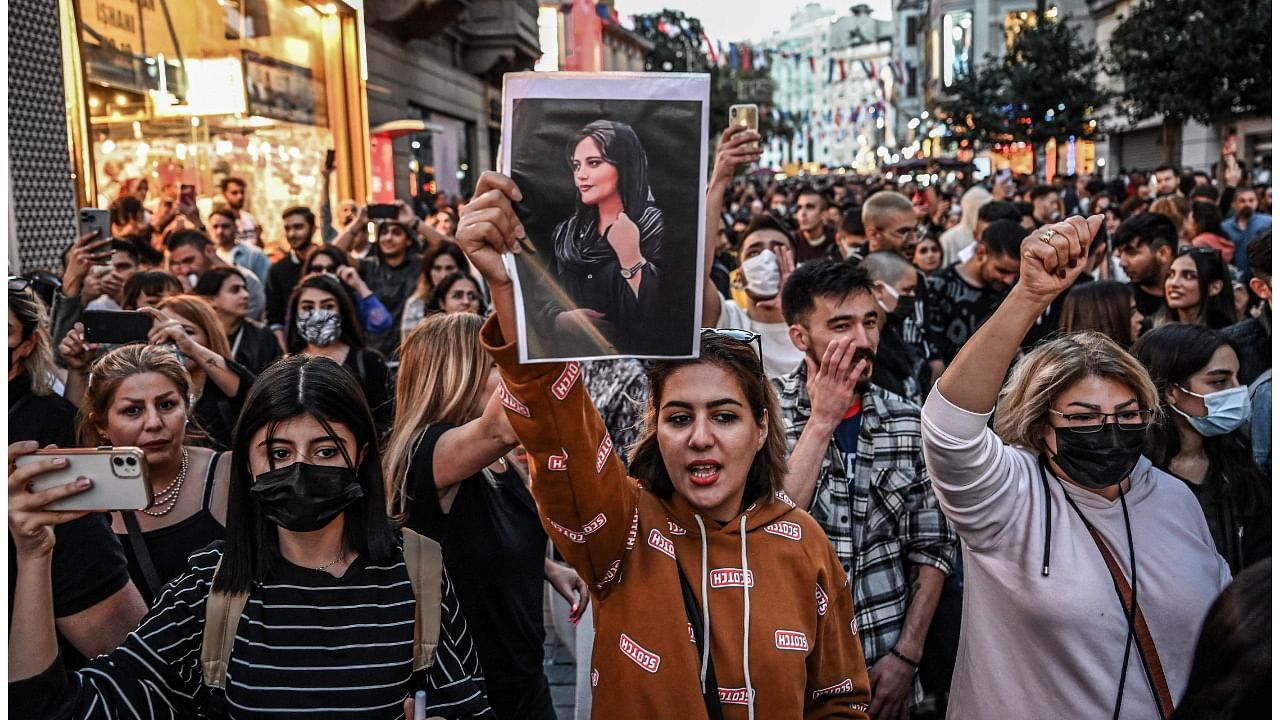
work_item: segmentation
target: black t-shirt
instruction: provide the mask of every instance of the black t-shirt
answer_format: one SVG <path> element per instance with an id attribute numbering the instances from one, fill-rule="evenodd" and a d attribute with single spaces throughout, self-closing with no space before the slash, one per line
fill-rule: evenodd
<path id="1" fill-rule="evenodd" d="M 443 513 L 434 481 L 433 452 L 442 434 L 455 426 L 445 423 L 431 424 L 413 453 L 407 486 L 410 529 L 438 541 L 442 547 L 445 567 L 452 579 L 487 678 L 500 683 L 515 683 L 533 678 L 542 672 L 544 631 L 542 595 L 547 538 L 530 491 L 515 472 L 476 474 L 460 482 L 449 513 Z"/>
<path id="2" fill-rule="evenodd" d="M 283 354 L 275 334 L 271 330 L 250 320 L 245 320 L 238 331 L 229 338 L 235 359 L 239 363 L 252 373 L 259 374 L 269 365 Z"/>
<path id="3" fill-rule="evenodd" d="M 287 310 L 288 299 L 301 276 L 303 261 L 291 252 L 269 267 L 265 285 L 266 305 L 266 319 L 269 326 L 283 326 Z"/>
<path id="4" fill-rule="evenodd" d="M 65 617 L 87 610 L 121 590 L 129 581 L 126 559 L 122 549 L 112 533 L 106 514 L 93 514 L 55 527 L 56 538 L 51 567 L 54 617 Z M 24 374 L 10 381 L 8 443 L 36 440 L 42 446 L 52 443 L 64 447 L 74 447 L 75 407 L 58 395 L 39 396 L 31 394 L 30 377 Z M 86 660 L 59 633 L 57 637 L 67 669 L 79 669 Z M 8 544 L 9 562 L 9 618 L 11 623 L 17 568 L 16 548 L 10 535 Z"/>
<path id="5" fill-rule="evenodd" d="M 368 345 L 387 358 L 395 359 L 401 337 L 400 329 L 404 306 L 415 290 L 421 270 L 421 254 L 410 251 L 400 265 L 393 267 L 388 265 L 379 258 L 371 257 L 360 260 L 358 268 L 360 275 L 373 293 L 393 317 L 393 323 L 389 329 L 380 333 L 368 333 Z"/>
<path id="6" fill-rule="evenodd" d="M 1135 283 L 1131 283 L 1132 288 L 1138 310 L 1143 316 L 1149 320 L 1153 319 L 1157 313 L 1166 307 L 1166 300 L 1163 294 L 1155 295 L 1148 293 Z"/>
<path id="7" fill-rule="evenodd" d="M 948 364 L 952 362 L 962 346 L 991 315 L 998 306 L 1006 293 L 983 287 L 974 287 L 962 278 L 957 270 L 958 265 L 952 265 L 929 279 L 929 302 L 926 334 L 929 341 L 939 352 L 940 357 Z"/>
<path id="8" fill-rule="evenodd" d="M 394 415 L 391 399 L 391 384 L 387 364 L 380 354 L 366 348 L 350 347 L 343 364 L 359 382 L 369 405 L 380 436 L 389 428 Z"/>
<path id="9" fill-rule="evenodd" d="M 208 445 L 217 450 L 226 450 L 230 448 L 232 432 L 250 388 L 256 379 L 255 375 L 236 361 L 228 361 L 227 366 L 241 379 L 235 397 L 228 396 L 212 379 L 206 378 L 202 394 L 194 408 L 194 415 L 202 430 L 206 432 L 209 440 Z"/>

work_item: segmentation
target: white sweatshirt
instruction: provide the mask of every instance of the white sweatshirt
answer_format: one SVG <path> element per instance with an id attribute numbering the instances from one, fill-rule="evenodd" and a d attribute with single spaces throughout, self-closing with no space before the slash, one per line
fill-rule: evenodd
<path id="1" fill-rule="evenodd" d="M 951 404 L 935 386 L 922 409 L 924 457 L 941 506 L 962 540 L 964 583 L 962 630 L 947 716 L 952 720 L 995 718 L 1111 718 L 1128 634 L 1125 614 L 1102 556 L 1081 520 L 1064 497 L 1064 489 L 1102 536 L 1131 583 L 1129 547 L 1121 504 L 1049 476 L 1050 575 L 1043 576 L 1046 498 L 1036 454 L 1006 445 L 986 425 L 990 414 L 974 414 Z M 1131 474 L 1127 502 L 1137 566 L 1137 599 L 1152 633 L 1175 704 L 1186 690 L 1196 640 L 1209 606 L 1231 579 L 1228 567 L 1215 550 L 1203 515 L 1192 493 L 1178 480 L 1158 470 L 1144 456 Z M 1131 651 L 1120 717 L 1145 720 L 1158 717 L 1156 700 L 1142 669 L 1136 640 Z"/>

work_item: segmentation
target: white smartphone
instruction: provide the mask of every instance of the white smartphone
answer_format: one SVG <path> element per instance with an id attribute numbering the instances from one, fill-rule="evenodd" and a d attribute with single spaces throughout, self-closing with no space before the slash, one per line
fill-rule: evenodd
<path id="1" fill-rule="evenodd" d="M 731 125 L 739 125 L 745 127 L 752 132 L 758 133 L 758 107 L 753 104 L 735 104 L 730 107 L 730 121 Z M 754 141 L 746 145 L 755 148 L 759 147 L 758 141 Z"/>
<path id="2" fill-rule="evenodd" d="M 40 475 L 30 483 L 31 492 L 38 492 L 74 482 L 77 478 L 86 477 L 93 480 L 93 486 L 88 490 L 49 504 L 48 510 L 83 511 L 143 510 L 152 504 L 152 494 L 144 452 L 138 447 L 101 447 L 94 449 L 48 449 L 18 458 L 16 465 L 20 467 L 41 460 L 60 457 L 68 459 L 68 464 L 61 469 Z"/>

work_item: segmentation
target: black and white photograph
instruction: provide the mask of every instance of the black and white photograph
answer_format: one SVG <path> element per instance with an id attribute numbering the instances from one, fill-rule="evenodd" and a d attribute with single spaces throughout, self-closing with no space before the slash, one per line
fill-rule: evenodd
<path id="1" fill-rule="evenodd" d="M 508 75 L 504 84 L 503 165 L 524 194 L 516 208 L 533 250 L 513 257 L 523 362 L 612 357 L 691 357 L 695 355 L 700 311 L 709 82 L 705 76 L 666 74 L 659 76 L 625 73 L 523 73 Z"/>

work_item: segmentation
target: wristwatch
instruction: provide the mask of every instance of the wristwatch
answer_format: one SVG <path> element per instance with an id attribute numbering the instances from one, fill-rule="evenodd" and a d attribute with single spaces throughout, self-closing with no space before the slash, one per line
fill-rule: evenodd
<path id="1" fill-rule="evenodd" d="M 642 257 L 639 262 L 629 268 L 620 268 L 620 274 L 624 279 L 629 280 L 633 277 L 647 264 L 647 260 Z"/>

